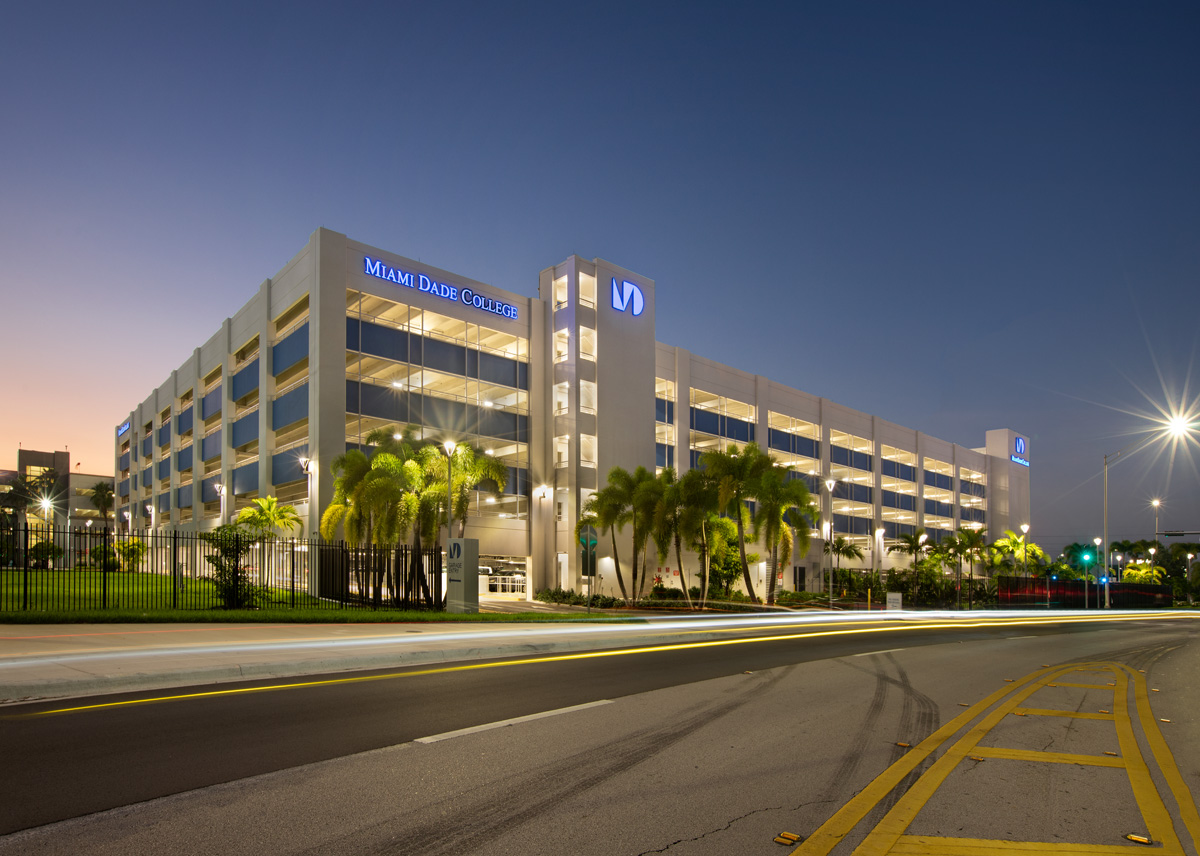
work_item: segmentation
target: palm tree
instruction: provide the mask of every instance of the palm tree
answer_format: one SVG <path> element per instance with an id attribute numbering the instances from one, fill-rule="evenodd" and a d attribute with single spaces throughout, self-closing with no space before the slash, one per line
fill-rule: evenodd
<path id="1" fill-rule="evenodd" d="M 824 547 L 825 554 L 834 556 L 837 568 L 840 572 L 840 562 L 841 558 L 861 560 L 864 555 L 862 549 L 843 536 L 838 536 L 832 540 L 826 540 Z"/>
<path id="2" fill-rule="evenodd" d="M 303 522 L 292 505 L 280 505 L 275 495 L 253 499 L 252 504 L 241 511 L 237 518 L 237 522 L 250 528 L 258 538 L 263 538 L 281 529 L 289 530 L 302 528 Z"/>
<path id="3" fill-rule="evenodd" d="M 982 561 L 987 548 L 986 529 L 981 527 L 979 528 L 963 528 L 958 531 L 956 542 L 960 557 L 968 562 L 969 574 L 969 608 L 972 604 L 973 596 L 974 565 L 976 561 Z"/>
<path id="4" fill-rule="evenodd" d="M 727 451 L 708 451 L 700 456 L 700 465 L 711 474 L 718 484 L 718 508 L 721 513 L 728 513 L 734 518 L 738 531 L 739 548 L 744 582 L 751 603 L 759 603 L 749 572 L 745 548 L 745 528 L 742 513 L 748 501 L 754 499 L 754 489 L 765 470 L 774 465 L 774 460 L 753 441 L 740 450 L 736 444 L 730 446 Z"/>
<path id="5" fill-rule="evenodd" d="M 756 509 L 753 519 L 755 541 L 762 538 L 768 550 L 770 569 L 766 602 L 769 606 L 774 604 L 778 567 L 789 564 L 792 552 L 806 552 L 808 548 L 810 521 L 819 514 L 813 506 L 806 484 L 800 479 L 791 479 L 776 466 L 763 472 L 755 489 Z M 795 547 L 793 543 L 792 527 L 796 527 Z"/>
<path id="6" fill-rule="evenodd" d="M 108 514 L 112 510 L 114 502 L 114 494 L 112 482 L 105 480 L 100 480 L 90 488 L 90 500 L 101 516 L 107 530 L 108 524 Z"/>
<path id="7" fill-rule="evenodd" d="M 1004 557 L 1011 556 L 1013 563 L 1020 562 L 1022 567 L 1027 568 L 1030 560 L 1036 563 L 1047 559 L 1045 552 L 1036 544 L 1027 540 L 1027 536 L 1023 534 L 1017 534 L 1011 530 L 1006 530 L 1003 536 L 995 541 L 990 547 Z"/>
<path id="8" fill-rule="evenodd" d="M 917 561 L 920 555 L 925 551 L 926 533 L 923 528 L 919 527 L 911 534 L 903 534 L 898 537 L 899 542 L 888 547 L 888 553 L 902 553 L 908 555 L 912 558 L 911 569 L 915 570 Z"/>
<path id="9" fill-rule="evenodd" d="M 678 480 L 679 491 L 683 508 L 678 523 L 681 536 L 696 553 L 700 561 L 700 610 L 705 608 L 710 580 L 710 569 L 713 556 L 712 542 L 712 521 L 716 516 L 719 494 L 715 480 L 703 470 L 691 469 Z"/>
<path id="10" fill-rule="evenodd" d="M 577 532 L 583 525 L 593 525 L 602 532 L 607 531 L 610 537 L 617 581 L 623 599 L 628 603 L 629 598 L 622 572 L 616 540 L 616 533 L 628 519 L 628 509 L 621 490 L 611 483 L 599 490 L 587 500 L 582 510 L 580 522 L 577 526 Z M 585 524 L 585 517 L 589 522 Z"/>
<path id="11" fill-rule="evenodd" d="M 685 496 L 682 482 L 676 478 L 676 473 L 674 467 L 665 467 L 657 478 L 661 487 L 654 513 L 653 537 L 657 547 L 660 561 L 665 561 L 671 547 L 673 545 L 681 584 L 689 610 L 694 608 L 691 599 L 686 576 L 682 563 L 682 521 L 685 510 Z"/>
<path id="12" fill-rule="evenodd" d="M 499 500 L 508 481 L 508 467 L 503 461 L 481 453 L 469 444 L 460 443 L 455 446 L 453 465 L 454 484 L 452 490 L 454 501 L 454 518 L 459 526 L 459 539 L 464 537 L 470 508 L 472 491 L 478 490 L 481 484 L 495 485 L 485 490 Z"/>

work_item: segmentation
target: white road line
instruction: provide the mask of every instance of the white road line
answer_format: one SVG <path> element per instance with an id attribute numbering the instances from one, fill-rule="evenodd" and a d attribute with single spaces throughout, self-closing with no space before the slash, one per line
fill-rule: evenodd
<path id="1" fill-rule="evenodd" d="M 870 656 L 906 650 L 905 648 L 893 648 L 891 649 L 886 649 L 875 651 L 856 654 L 851 656 L 859 657 Z"/>
<path id="2" fill-rule="evenodd" d="M 1009 640 L 1032 639 L 1042 637 L 1035 635 L 1025 635 L 1027 636 L 1005 637 L 1005 639 Z"/>
<path id="3" fill-rule="evenodd" d="M 612 700 L 597 701 L 494 722 L 448 732 L 420 738 L 412 741 L 418 743 L 429 744 L 469 734 L 476 733 L 520 723 L 549 717 L 604 705 L 611 704 Z"/>

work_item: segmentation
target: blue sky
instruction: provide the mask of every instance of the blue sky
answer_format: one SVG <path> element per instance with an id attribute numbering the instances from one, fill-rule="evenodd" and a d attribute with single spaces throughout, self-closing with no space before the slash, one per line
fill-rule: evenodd
<path id="1" fill-rule="evenodd" d="M 1035 540 L 1052 549 L 1100 534 L 1100 465 L 1160 406 L 1196 399 L 1200 208 L 1200 7 L 1186 3 L 1022 2 L 839 3 L 472 4 L 30 4 L 8 12 L 0 40 L 0 294 L 8 329 L 0 344 L 0 467 L 13 465 L 16 447 L 69 448 L 89 472 L 111 469 L 111 428 L 321 227 L 521 293 L 534 294 L 538 271 L 572 253 L 609 259 L 657 280 L 659 339 L 966 446 L 981 446 L 987 428 L 1010 427 L 1031 436 Z M 1163 529 L 1200 529 L 1200 481 L 1193 456 L 1139 454 L 1110 472 L 1112 537 L 1148 537 L 1153 529 L 1149 498 L 1164 497 Z"/>

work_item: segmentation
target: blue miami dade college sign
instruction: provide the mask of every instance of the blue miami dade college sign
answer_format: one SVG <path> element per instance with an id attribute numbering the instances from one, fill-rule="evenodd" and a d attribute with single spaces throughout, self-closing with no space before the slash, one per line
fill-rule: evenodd
<path id="1" fill-rule="evenodd" d="M 1022 437 L 1016 437 L 1014 441 L 1014 450 L 1015 454 L 1010 454 L 1010 460 L 1015 463 L 1027 467 L 1031 466 L 1029 460 L 1025 457 L 1026 451 L 1026 440 Z"/>
<path id="2" fill-rule="evenodd" d="M 615 276 L 612 280 L 612 307 L 619 312 L 630 311 L 634 317 L 641 315 L 644 309 L 644 297 L 642 291 L 636 284 L 629 281 L 623 281 L 619 288 Z"/>
<path id="3" fill-rule="evenodd" d="M 517 307 L 476 293 L 470 288 L 462 288 L 433 280 L 424 273 L 415 275 L 387 265 L 379 260 L 373 260 L 369 257 L 364 257 L 364 265 L 366 274 L 436 296 L 515 320 L 518 318 Z"/>

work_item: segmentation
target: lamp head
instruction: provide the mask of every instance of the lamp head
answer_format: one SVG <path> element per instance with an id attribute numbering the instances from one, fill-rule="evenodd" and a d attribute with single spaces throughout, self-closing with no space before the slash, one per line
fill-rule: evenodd
<path id="1" fill-rule="evenodd" d="M 443 444 L 443 448 L 444 448 L 448 456 L 453 454 L 456 447 L 455 441 L 451 440 L 446 440 Z"/>
<path id="2" fill-rule="evenodd" d="M 1097 537 L 1093 539 L 1093 543 L 1098 547 L 1100 546 L 1102 539 L 1099 537 Z"/>
<path id="3" fill-rule="evenodd" d="M 1020 528 L 1023 535 L 1028 533 L 1030 526 L 1026 522 L 1025 524 L 1021 524 L 1019 528 Z"/>
<path id="4" fill-rule="evenodd" d="M 1158 508 L 1160 505 L 1160 500 L 1156 498 L 1157 499 L 1153 499 L 1151 503 L 1154 508 Z"/>
<path id="5" fill-rule="evenodd" d="M 838 480 L 832 478 L 825 481 L 825 484 L 828 490 L 832 493 L 832 491 Z"/>
<path id="6" fill-rule="evenodd" d="M 1180 414 L 1176 414 L 1168 419 L 1166 425 L 1168 433 L 1172 436 L 1178 438 L 1183 436 L 1188 433 L 1191 427 L 1186 417 Z"/>
<path id="7" fill-rule="evenodd" d="M 42 497 L 40 501 L 40 505 L 43 510 L 46 511 L 50 510 L 51 504 L 50 499 L 46 497 Z"/>

